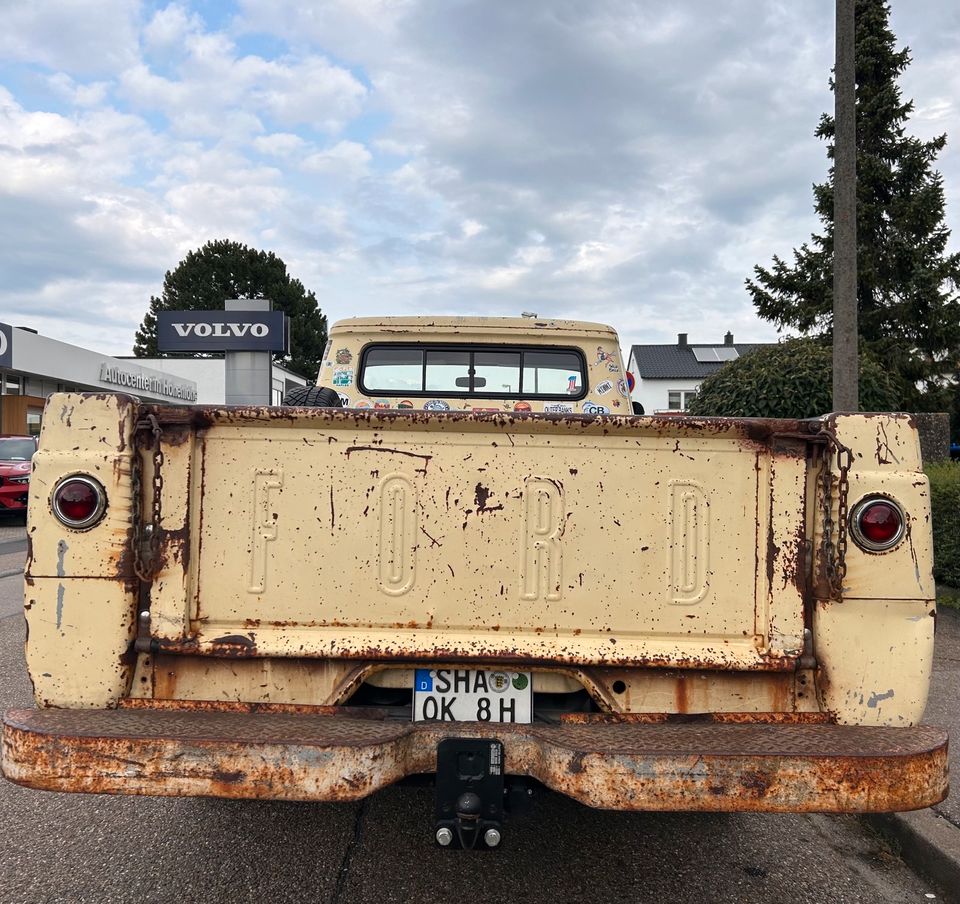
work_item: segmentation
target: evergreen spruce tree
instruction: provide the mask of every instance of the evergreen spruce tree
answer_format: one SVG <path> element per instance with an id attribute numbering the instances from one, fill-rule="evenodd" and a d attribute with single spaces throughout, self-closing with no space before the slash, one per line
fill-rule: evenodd
<path id="1" fill-rule="evenodd" d="M 260 251 L 229 240 L 209 241 L 199 250 L 189 252 L 175 269 L 165 274 L 161 297 L 151 296 L 148 311 L 136 333 L 134 351 L 135 357 L 174 357 L 173 353 L 160 352 L 157 347 L 157 312 L 172 310 L 224 310 L 224 300 L 234 298 L 270 298 L 275 310 L 283 311 L 290 319 L 290 354 L 276 353 L 274 359 L 312 381 L 317 376 L 327 338 L 327 319 L 319 310 L 314 293 L 306 290 L 301 282 L 289 276 L 284 262 L 271 252 Z"/>
<path id="2" fill-rule="evenodd" d="M 905 134 L 905 124 L 914 107 L 912 101 L 903 101 L 896 81 L 911 61 L 908 47 L 898 51 L 889 24 L 889 5 L 881 0 L 857 0 L 855 56 L 856 74 L 858 298 L 859 332 L 862 344 L 893 370 L 902 384 L 902 406 L 910 411 L 942 407 L 946 401 L 941 378 L 957 373 L 957 352 L 960 342 L 959 255 L 945 253 L 950 232 L 944 223 L 944 195 L 941 175 L 931 167 L 946 141 L 945 134 L 925 142 Z M 760 316 L 785 329 L 831 338 L 833 297 L 833 166 L 826 182 L 814 186 L 815 208 L 824 228 L 795 250 L 792 265 L 775 255 L 771 268 L 757 266 L 746 284 Z M 815 134 L 828 143 L 828 158 L 833 159 L 834 119 L 824 113 Z"/>

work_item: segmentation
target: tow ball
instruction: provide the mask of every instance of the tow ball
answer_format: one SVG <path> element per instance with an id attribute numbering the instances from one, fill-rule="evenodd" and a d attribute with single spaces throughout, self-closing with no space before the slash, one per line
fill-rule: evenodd
<path id="1" fill-rule="evenodd" d="M 440 846 L 470 850 L 483 846 L 494 848 L 500 844 L 502 833 L 504 786 L 504 748 L 500 741 L 492 739 L 447 738 L 438 743 L 437 754 L 435 816 L 435 839 Z"/>

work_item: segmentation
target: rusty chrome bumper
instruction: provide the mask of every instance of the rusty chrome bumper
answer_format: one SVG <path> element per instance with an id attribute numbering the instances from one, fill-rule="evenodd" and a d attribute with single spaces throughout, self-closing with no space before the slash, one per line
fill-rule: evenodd
<path id="1" fill-rule="evenodd" d="M 934 727 L 890 728 L 814 724 L 612 723 L 511 725 L 462 723 L 420 723 L 328 713 L 201 711 L 169 709 L 11 710 L 3 715 L 2 768 L 7 779 L 33 788 L 58 791 L 303 800 L 355 800 L 410 775 L 435 771 L 437 742 L 446 737 L 492 737 L 504 742 L 507 774 L 526 775 L 589 806 L 621 810 L 886 812 L 927 807 L 945 798 L 948 792 L 947 733 Z"/>

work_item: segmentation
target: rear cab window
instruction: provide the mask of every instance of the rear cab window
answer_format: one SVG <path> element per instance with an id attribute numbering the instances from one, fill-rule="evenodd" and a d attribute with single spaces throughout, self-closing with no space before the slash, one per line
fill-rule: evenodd
<path id="1" fill-rule="evenodd" d="M 436 396 L 440 399 L 517 401 L 508 407 L 518 410 L 532 410 L 531 402 L 574 402 L 585 398 L 587 385 L 587 368 L 584 356 L 580 349 L 511 346 L 491 347 L 462 344 L 431 344 L 403 345 L 391 343 L 374 343 L 365 347 L 361 355 L 359 381 L 360 391 L 369 396 L 420 398 Z M 566 410 L 568 406 L 558 405 L 559 410 Z"/>

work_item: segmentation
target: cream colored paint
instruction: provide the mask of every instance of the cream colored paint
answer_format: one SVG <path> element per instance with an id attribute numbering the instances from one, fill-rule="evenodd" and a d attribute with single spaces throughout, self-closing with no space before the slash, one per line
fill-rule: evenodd
<path id="1" fill-rule="evenodd" d="M 327 678 L 301 682 L 304 658 L 427 657 L 436 653 L 582 663 L 735 669 L 745 673 L 772 666 L 793 669 L 803 641 L 802 587 L 810 581 L 797 567 L 818 568 L 820 519 L 811 459 L 793 447 L 774 453 L 734 421 L 705 424 L 625 418 L 449 417 L 337 411 L 222 410 L 208 412 L 210 427 L 169 431 L 164 446 L 163 528 L 165 564 L 150 587 L 151 635 L 197 655 L 214 652 L 226 637 L 249 637 L 263 663 L 297 658 L 298 665 L 276 666 L 272 702 L 303 701 L 329 691 Z M 58 395 L 49 400 L 31 490 L 27 582 L 28 664 L 41 706 L 110 706 L 129 693 L 137 584 L 130 572 L 130 441 L 137 406 L 123 397 Z M 896 551 L 877 556 L 849 546 L 843 599 L 819 601 L 812 620 L 819 700 L 843 723 L 902 725 L 919 720 L 929 679 L 933 625 L 929 500 L 914 429 L 903 416 L 836 416 L 829 425 L 856 454 L 850 477 L 850 506 L 863 495 L 882 492 L 901 502 L 909 516 L 910 536 Z M 619 355 L 614 331 L 592 325 L 446 321 L 354 321 L 331 332 L 358 352 L 367 340 L 418 335 L 579 347 Z M 105 520 L 87 532 L 64 529 L 50 514 L 49 495 L 59 478 L 78 471 L 95 475 L 111 499 Z M 722 705 L 742 694 L 759 707 L 778 678 L 755 673 L 746 685 L 708 679 L 698 705 Z M 608 696 L 613 708 L 669 706 L 670 677 L 643 670 L 630 702 Z M 226 671 L 216 680 L 217 699 L 242 699 L 252 694 L 258 669 L 244 665 L 245 678 L 231 687 Z M 201 694 L 202 679 L 185 668 L 181 687 Z M 800 556 L 803 532 L 812 537 L 811 556 Z"/>

